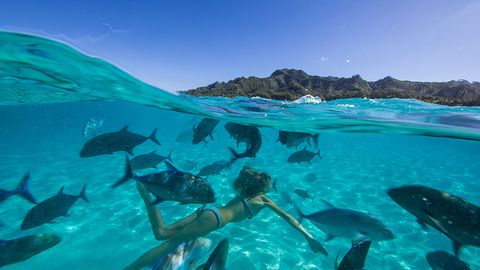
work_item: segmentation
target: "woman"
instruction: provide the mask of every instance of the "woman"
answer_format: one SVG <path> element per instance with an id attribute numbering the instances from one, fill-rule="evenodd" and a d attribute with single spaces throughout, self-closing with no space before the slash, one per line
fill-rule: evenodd
<path id="1" fill-rule="evenodd" d="M 159 246 L 147 252 L 126 268 L 127 270 L 140 269 L 151 264 L 169 252 L 183 242 L 199 237 L 204 236 L 215 230 L 219 229 L 231 222 L 239 222 L 246 219 L 250 219 L 257 215 L 262 209 L 267 208 L 271 210 L 304 236 L 313 252 L 319 252 L 325 255 L 328 254 L 325 248 L 309 234 L 297 220 L 280 208 L 271 200 L 265 195 L 269 190 L 271 186 L 271 178 L 268 174 L 257 171 L 252 168 L 245 166 L 241 171 L 238 177 L 233 184 L 235 191 L 238 192 L 238 196 L 229 201 L 225 206 L 218 208 L 210 206 L 203 206 L 190 215 L 173 224 L 168 226 L 164 224 L 163 219 L 158 209 L 152 205 L 152 200 L 148 191 L 140 182 L 137 182 L 137 187 L 146 207 L 154 235 L 157 240 L 167 240 Z"/>

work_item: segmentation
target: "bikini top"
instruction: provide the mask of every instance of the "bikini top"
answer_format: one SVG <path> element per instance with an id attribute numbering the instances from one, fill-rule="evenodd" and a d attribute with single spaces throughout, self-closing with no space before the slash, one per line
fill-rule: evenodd
<path id="1" fill-rule="evenodd" d="M 255 194 L 250 197 L 246 199 L 247 198 L 241 197 L 239 194 L 239 196 L 241 199 L 244 206 L 247 210 L 249 213 L 249 217 L 247 218 L 252 219 L 253 217 L 254 216 L 252 211 L 248 203 L 248 199 L 249 200 L 261 194 L 262 193 L 257 193 L 259 194 Z"/>

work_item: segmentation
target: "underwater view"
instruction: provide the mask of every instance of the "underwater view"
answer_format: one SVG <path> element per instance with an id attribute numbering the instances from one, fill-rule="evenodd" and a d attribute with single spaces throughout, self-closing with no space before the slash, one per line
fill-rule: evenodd
<path id="1" fill-rule="evenodd" d="M 410 99 L 378 99 L 356 98 L 324 102 L 310 96 L 294 101 L 276 101 L 259 98 L 225 98 L 176 96 L 142 82 L 101 59 L 89 57 L 59 42 L 24 34 L 1 32 L 0 37 L 0 197 L 0 266 L 6 269 L 123 269 L 146 252 L 164 243 L 172 243 L 165 251 L 149 255 L 147 269 L 429 269 L 443 260 L 458 260 L 453 254 L 474 269 L 480 269 L 480 217 L 479 200 L 480 158 L 480 107 L 441 106 Z M 432 269 L 471 269 L 459 262 L 449 262 L 452 267 Z M 193 213 L 186 223 L 167 227 Z M 257 180 L 265 183 L 259 190 Z"/>

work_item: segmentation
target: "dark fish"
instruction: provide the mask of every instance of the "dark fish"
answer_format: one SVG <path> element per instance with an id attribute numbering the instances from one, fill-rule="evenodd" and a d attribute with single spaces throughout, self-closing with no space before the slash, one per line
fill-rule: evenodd
<path id="1" fill-rule="evenodd" d="M 317 153 L 312 152 L 306 149 L 306 145 L 304 148 L 304 149 L 293 153 L 289 156 L 287 162 L 290 163 L 297 163 L 306 162 L 310 164 L 311 164 L 311 160 L 316 156 L 318 156 L 321 160 L 322 158 L 320 155 L 320 150 L 317 151 Z"/>
<path id="2" fill-rule="evenodd" d="M 309 182 L 313 182 L 317 181 L 317 175 L 314 173 L 309 173 L 305 176 L 305 180 Z"/>
<path id="3" fill-rule="evenodd" d="M 350 209 L 337 208 L 325 201 L 330 207 L 328 209 L 313 213 L 308 215 L 304 214 L 294 205 L 301 217 L 309 220 L 317 227 L 327 234 L 326 242 L 336 237 L 339 237 L 356 240 L 355 241 L 368 239 L 370 240 L 377 241 L 390 240 L 394 238 L 392 231 L 385 226 L 380 220 L 371 214 Z"/>
<path id="4" fill-rule="evenodd" d="M 405 186 L 388 190 L 387 193 L 397 204 L 409 212 L 417 218 L 417 222 L 425 229 L 428 224 L 445 235 L 453 241 L 455 254 L 457 257 L 460 249 L 463 245 L 471 245 L 480 247 L 480 208 L 468 202 L 461 198 L 436 189 L 418 185 Z"/>
<path id="5" fill-rule="evenodd" d="M 426 258 L 428 263 L 432 269 L 433 270 L 470 270 L 471 268 L 464 262 L 457 257 L 447 252 L 443 251 L 434 251 L 436 252 L 431 252 L 426 255 Z"/>
<path id="6" fill-rule="evenodd" d="M 318 138 L 319 134 L 313 134 L 301 132 L 281 131 L 279 131 L 279 136 L 277 140 L 277 141 L 286 146 L 289 148 L 296 148 L 301 144 L 305 142 L 309 143 L 310 145 L 310 140 L 313 140 L 315 148 L 317 148 L 318 144 Z"/>
<path id="7" fill-rule="evenodd" d="M 24 261 L 38 254 L 43 252 L 56 245 L 62 240 L 58 235 L 50 233 L 42 233 L 40 234 L 35 234 L 9 240 L 0 240 L 0 267 Z"/>
<path id="8" fill-rule="evenodd" d="M 167 170 L 152 174 L 141 176 L 135 176 L 132 171 L 129 159 L 127 157 L 124 176 L 112 186 L 114 188 L 124 183 L 130 179 L 133 179 L 144 184 L 147 189 L 156 197 L 155 203 L 159 203 L 163 201 L 176 201 L 183 204 L 192 203 L 205 204 L 215 202 L 215 195 L 213 189 L 206 180 L 198 176 L 178 170 L 170 163 L 166 161 L 165 162 L 168 168 Z"/>
<path id="9" fill-rule="evenodd" d="M 199 176 L 203 176 L 216 175 L 220 174 L 221 171 L 227 167 L 228 167 L 229 162 L 224 160 L 220 160 L 206 166 L 202 167 L 198 173 Z"/>
<path id="10" fill-rule="evenodd" d="M 142 135 L 134 133 L 128 131 L 128 125 L 124 127 L 119 131 L 101 134 L 88 140 L 83 147 L 80 153 L 80 157 L 89 157 L 107 154 L 112 154 L 119 151 L 124 151 L 133 156 L 133 149 L 137 146 L 143 143 L 149 139 L 158 145 L 160 145 L 159 141 L 155 138 L 156 134 L 157 128 L 155 128 L 150 136 L 146 137 Z"/>
<path id="11" fill-rule="evenodd" d="M 158 151 L 156 149 L 148 154 L 139 155 L 132 158 L 131 161 L 132 170 L 139 170 L 149 168 L 157 168 L 157 165 L 164 161 L 164 160 L 168 160 L 171 161 L 171 151 L 168 156 L 163 156 L 155 153 Z"/>
<path id="12" fill-rule="evenodd" d="M 365 240 L 355 244 L 353 244 L 351 248 L 343 258 L 339 266 L 337 263 L 338 255 L 335 261 L 335 270 L 362 270 L 364 266 L 369 249 L 371 244 L 371 240 Z"/>
<path id="13" fill-rule="evenodd" d="M 36 204 L 37 203 L 35 199 L 30 192 L 28 188 L 28 181 L 30 178 L 30 174 L 31 173 L 27 172 L 22 179 L 16 188 L 12 190 L 8 191 L 9 190 L 0 189 L 0 203 L 4 201 L 10 197 L 16 195 L 20 196 L 25 199 L 34 204 Z"/>
<path id="14" fill-rule="evenodd" d="M 193 138 L 192 142 L 193 144 L 197 144 L 201 142 L 206 142 L 206 138 L 210 136 L 210 137 L 213 141 L 212 131 L 213 132 L 215 128 L 219 121 L 220 120 L 208 118 L 203 118 L 198 125 L 194 126 L 193 129 L 194 135 L 193 133 Z"/>
<path id="15" fill-rule="evenodd" d="M 61 216 L 69 217 L 68 210 L 74 205 L 79 198 L 82 198 L 86 202 L 90 202 L 86 196 L 86 184 L 82 189 L 79 195 L 71 195 L 63 193 L 64 186 L 61 188 L 59 192 L 55 195 L 41 202 L 28 211 L 21 225 L 21 230 L 30 229 L 41 225 L 45 223 L 52 223 L 53 220 Z"/>
<path id="16" fill-rule="evenodd" d="M 235 139 L 237 143 L 237 148 L 240 142 L 246 144 L 246 149 L 244 153 L 237 153 L 233 148 L 229 148 L 233 156 L 230 162 L 230 164 L 236 160 L 242 158 L 250 157 L 251 158 L 255 158 L 262 145 L 262 139 L 260 131 L 257 127 L 239 124 L 229 122 L 225 126 L 225 128 L 230 135 Z"/>
<path id="17" fill-rule="evenodd" d="M 211 240 L 206 238 L 199 237 L 189 241 L 180 244 L 174 249 L 165 256 L 156 261 L 151 267 L 152 270 L 188 270 L 193 269 L 197 261 L 201 259 L 208 251 L 211 245 Z"/>
<path id="18" fill-rule="evenodd" d="M 212 253 L 209 257 L 206 263 L 196 268 L 196 270 L 225 270 L 228 255 L 229 243 L 228 239 L 223 239 L 216 247 Z"/>
<path id="19" fill-rule="evenodd" d="M 309 199 L 313 200 L 313 196 L 312 198 L 311 196 L 308 192 L 308 191 L 301 189 L 295 189 L 294 191 L 296 194 L 304 199 Z"/>

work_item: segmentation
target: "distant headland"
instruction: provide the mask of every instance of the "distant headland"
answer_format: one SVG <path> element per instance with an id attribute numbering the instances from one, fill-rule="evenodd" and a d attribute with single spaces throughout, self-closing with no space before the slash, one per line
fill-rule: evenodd
<path id="1" fill-rule="evenodd" d="M 306 95 L 318 96 L 323 100 L 331 100 L 343 98 L 413 98 L 427 102 L 446 105 L 480 106 L 480 82 L 470 82 L 462 80 L 443 82 L 416 82 L 399 80 L 389 77 L 370 82 L 362 79 L 360 75 L 355 75 L 350 78 L 326 77 L 309 75 L 302 70 L 288 69 L 281 69 L 274 72 L 267 78 L 249 77 L 242 77 L 226 82 L 216 82 L 207 86 L 181 92 L 188 95 L 197 96 L 215 96 L 234 97 L 241 96 L 252 97 L 256 96 L 270 99 L 283 100 L 295 100 Z"/>

